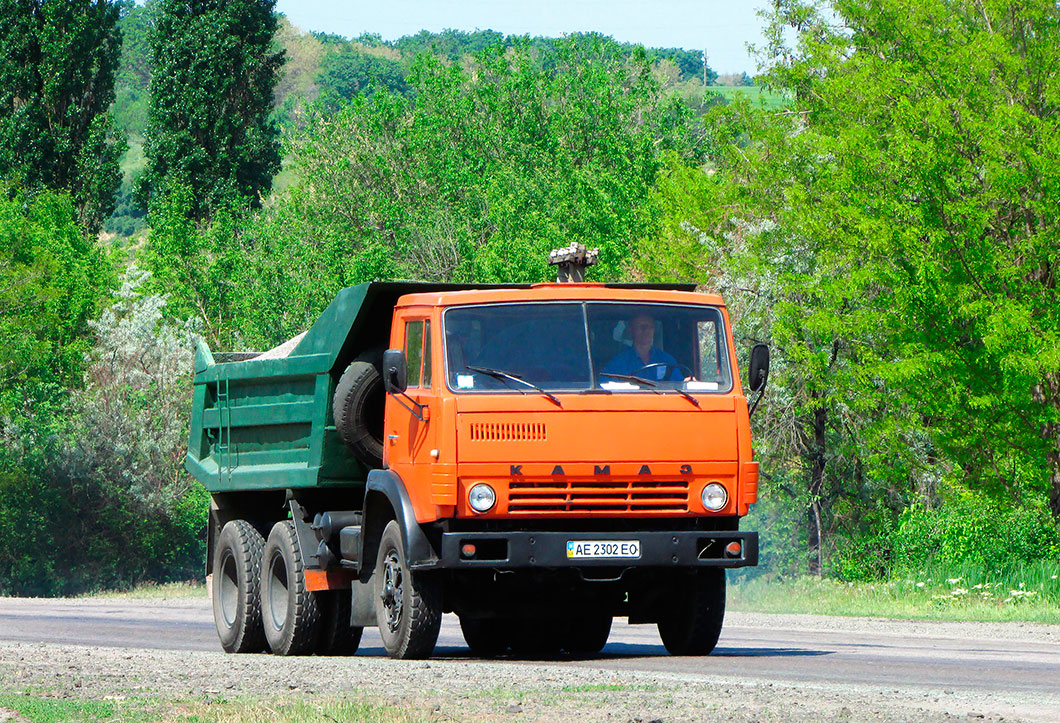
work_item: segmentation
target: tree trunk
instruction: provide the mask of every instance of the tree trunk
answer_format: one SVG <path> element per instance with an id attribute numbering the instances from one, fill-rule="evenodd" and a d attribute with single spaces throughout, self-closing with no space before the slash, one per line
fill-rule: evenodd
<path id="1" fill-rule="evenodd" d="M 1049 445 L 1047 460 L 1050 470 L 1049 508 L 1054 521 L 1060 523 L 1060 422 L 1054 421 L 1047 421 L 1042 428 L 1042 435 Z M 1060 412 L 1060 373 L 1047 373 L 1034 390 L 1034 396 L 1037 401 L 1056 413 Z"/>
<path id="2" fill-rule="evenodd" d="M 821 497 L 823 489 L 826 463 L 825 453 L 826 445 L 825 433 L 826 411 L 822 404 L 813 411 L 813 443 L 810 451 L 811 471 L 809 490 L 811 499 L 810 514 L 809 551 L 811 555 L 809 566 L 810 574 L 819 577 L 823 575 L 823 546 L 821 516 L 822 512 Z"/>
<path id="3" fill-rule="evenodd" d="M 1048 422 L 1044 427 L 1043 434 L 1050 444 L 1047 459 L 1050 469 L 1049 480 L 1050 484 L 1049 497 L 1049 508 L 1054 521 L 1060 524 L 1060 425 Z"/>

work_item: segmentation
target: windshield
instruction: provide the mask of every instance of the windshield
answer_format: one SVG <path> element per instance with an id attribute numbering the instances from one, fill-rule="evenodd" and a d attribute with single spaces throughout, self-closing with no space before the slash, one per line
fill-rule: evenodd
<path id="1" fill-rule="evenodd" d="M 547 391 L 662 391 L 678 389 L 688 392 L 728 392 L 732 385 L 723 319 L 719 310 L 710 306 L 613 302 L 560 302 L 552 303 L 500 304 L 451 308 L 443 315 L 448 387 L 457 392 L 508 390 L 532 394 L 534 386 Z"/>

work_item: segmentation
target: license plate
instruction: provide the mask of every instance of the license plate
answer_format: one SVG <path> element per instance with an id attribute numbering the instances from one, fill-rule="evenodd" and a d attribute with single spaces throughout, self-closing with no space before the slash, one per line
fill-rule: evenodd
<path id="1" fill-rule="evenodd" d="M 608 541 L 604 540 L 567 541 L 567 558 L 572 560 L 581 559 L 636 559 L 640 557 L 640 541 L 634 540 Z"/>

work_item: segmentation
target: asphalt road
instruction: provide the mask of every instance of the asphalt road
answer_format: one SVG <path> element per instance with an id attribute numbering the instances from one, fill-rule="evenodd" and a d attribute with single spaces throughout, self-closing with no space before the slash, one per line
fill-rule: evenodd
<path id="1" fill-rule="evenodd" d="M 864 687 L 908 691 L 919 696 L 971 693 L 996 697 L 1001 711 L 1012 701 L 1026 700 L 1037 713 L 1033 718 L 1049 720 L 1052 709 L 1060 722 L 1060 626 L 886 621 L 818 616 L 768 615 L 730 612 L 717 651 L 707 658 L 668 657 L 653 626 L 631 626 L 617 619 L 602 655 L 589 660 L 560 657 L 552 664 L 620 671 L 625 670 L 723 677 L 741 681 Z M 0 598 L 0 642 L 47 643 L 164 650 L 220 651 L 207 599 L 162 600 L 47 600 Z M 436 658 L 460 659 L 470 657 L 454 615 L 445 616 Z M 359 656 L 385 656 L 375 629 L 366 630 Z"/>
<path id="2" fill-rule="evenodd" d="M 617 619 L 602 655 L 592 660 L 565 660 L 564 664 L 612 668 L 685 672 L 691 667 L 714 673 L 800 681 L 834 681 L 838 679 L 892 685 L 916 684 L 936 687 L 1055 693 L 1060 685 L 1060 638 L 1054 626 L 1008 624 L 1025 633 L 1006 640 L 991 635 L 970 639 L 961 633 L 977 629 L 974 624 L 880 622 L 815 616 L 768 616 L 730 612 L 717 650 L 709 658 L 674 658 L 667 655 L 653 625 L 629 625 Z M 168 601 L 86 600 L 50 600 L 0 598 L 0 641 L 39 642 L 169 650 L 220 650 L 208 601 L 204 599 Z M 435 657 L 456 658 L 469 656 L 455 616 L 446 615 Z M 368 629 L 358 655 L 385 656 L 376 632 Z M 1004 630 L 1004 625 L 981 626 L 985 631 Z M 1039 627 L 1048 634 L 1034 635 Z"/>

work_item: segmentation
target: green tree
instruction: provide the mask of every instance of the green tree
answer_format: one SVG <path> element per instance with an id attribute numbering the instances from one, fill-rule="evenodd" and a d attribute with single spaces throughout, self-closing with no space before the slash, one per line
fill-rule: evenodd
<path id="1" fill-rule="evenodd" d="M 875 323 L 890 331 L 880 378 L 910 395 L 941 453 L 956 463 L 966 484 L 1019 501 L 1046 491 L 1054 518 L 1060 521 L 1060 310 L 1056 288 L 1058 218 L 1053 190 L 1060 173 L 1060 105 L 1060 12 L 1055 3 L 943 0 L 921 3 L 892 0 L 880 3 L 846 1 L 834 4 L 844 27 L 837 29 L 811 6 L 782 2 L 773 17 L 772 38 L 780 38 L 782 25 L 797 27 L 798 45 L 794 51 L 776 41 L 774 81 L 796 92 L 799 112 L 826 159 L 817 182 L 823 190 L 816 203 L 799 205 L 798 211 L 871 274 L 871 282 L 856 291 L 882 298 Z"/>
<path id="2" fill-rule="evenodd" d="M 151 42 L 154 12 L 157 7 L 157 0 L 148 0 L 144 5 L 137 5 L 131 0 L 120 0 L 121 18 L 118 25 L 122 35 L 120 62 L 117 71 L 115 82 L 114 114 L 117 125 L 127 134 L 142 136 L 146 128 L 151 72 Z"/>
<path id="3" fill-rule="evenodd" d="M 648 275 L 705 278 L 751 309 L 764 298 L 746 336 L 770 340 L 777 353 L 773 387 L 758 419 L 757 449 L 765 454 L 765 488 L 790 489 L 795 503 L 810 508 L 803 539 L 820 562 L 826 537 L 874 539 L 884 568 L 898 512 L 915 503 L 931 507 L 973 495 L 1031 511 L 1047 507 L 1060 520 L 1060 353 L 1060 315 L 1055 282 L 1058 219 L 1051 190 L 1060 171 L 1057 112 L 1060 14 L 1052 3 L 851 1 L 833 2 L 827 15 L 812 3 L 779 1 L 768 16 L 768 83 L 793 97 L 791 109 L 768 113 L 739 102 L 711 114 L 707 172 L 676 166 L 661 181 L 664 253 L 638 262 Z"/>
<path id="4" fill-rule="evenodd" d="M 317 79 L 321 94 L 326 101 L 335 106 L 344 101 L 348 101 L 358 94 L 369 95 L 380 90 L 384 90 L 403 95 L 409 92 L 402 66 L 399 62 L 353 50 L 328 54 L 322 62 Z"/>
<path id="5" fill-rule="evenodd" d="M 5 341 L 0 347 L 0 412 L 21 405 L 25 384 L 36 382 L 60 386 L 77 385 L 84 367 L 84 357 L 90 346 L 88 323 L 98 310 L 100 298 L 109 280 L 104 259 L 97 245 L 83 233 L 77 222 L 75 209 L 68 194 L 43 191 L 30 198 L 0 196 L 0 335 Z"/>
<path id="6" fill-rule="evenodd" d="M 114 77 L 120 50 L 119 7 L 106 0 L 0 0 L 0 176 L 9 179 L 15 188 L 34 189 L 43 187 L 68 190 L 75 200 L 81 222 L 89 233 L 95 233 L 113 208 L 114 195 L 121 182 L 118 161 L 125 144 L 119 140 L 108 110 L 114 98 Z"/>
<path id="7" fill-rule="evenodd" d="M 471 281 L 545 281 L 551 273 L 543 261 L 549 249 L 575 241 L 601 247 L 601 262 L 592 272 L 598 280 L 624 278 L 624 263 L 636 239 L 651 234 L 656 217 L 648 198 L 664 149 L 696 161 L 698 139 L 686 106 L 661 95 L 643 51 L 632 58 L 613 42 L 594 35 L 556 43 L 552 65 L 544 69 L 526 48 L 512 51 L 500 45 L 482 52 L 467 69 L 421 55 L 409 79 L 415 90 L 413 99 L 378 91 L 369 98 L 357 97 L 333 116 L 321 117 L 291 143 L 291 166 L 301 181 L 271 207 L 245 236 L 248 284 L 240 294 L 238 318 L 248 320 L 244 330 L 264 343 L 300 331 L 340 288 L 369 279 L 393 277 Z"/>
<path id="8" fill-rule="evenodd" d="M 145 147 L 147 166 L 141 180 L 141 192 L 148 201 L 179 184 L 193 189 L 192 213 L 196 219 L 208 218 L 214 208 L 240 196 L 255 205 L 270 189 L 273 175 L 279 170 L 278 130 L 270 118 L 274 90 L 285 55 L 273 45 L 278 23 L 273 0 L 191 0 L 159 0 L 156 10 L 152 48 L 151 96 Z"/>

